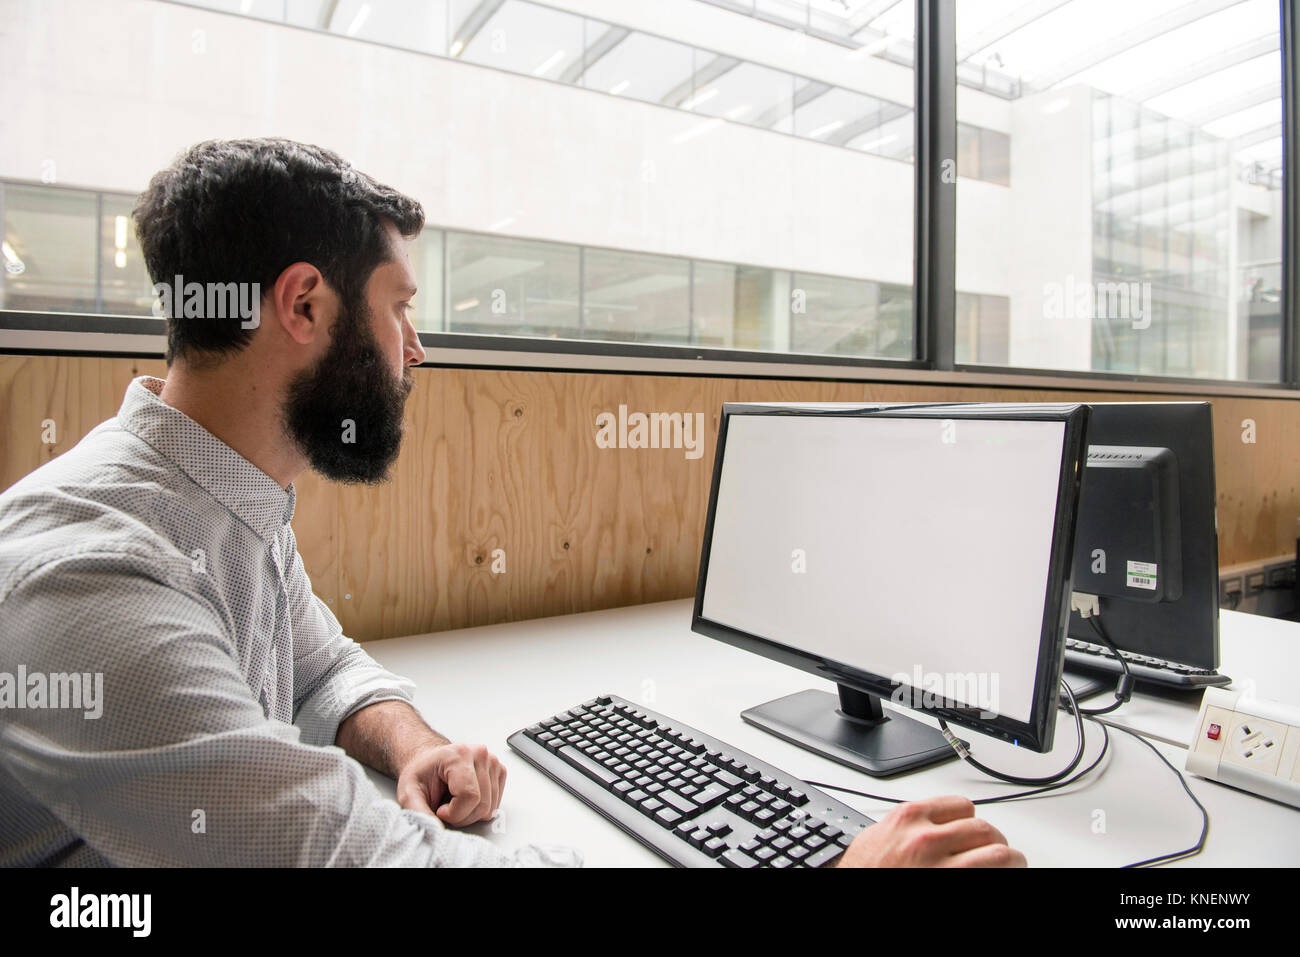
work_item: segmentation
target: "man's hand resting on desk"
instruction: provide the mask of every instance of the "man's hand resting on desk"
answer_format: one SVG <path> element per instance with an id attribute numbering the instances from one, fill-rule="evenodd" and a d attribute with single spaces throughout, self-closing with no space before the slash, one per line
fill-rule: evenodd
<path id="1" fill-rule="evenodd" d="M 837 867 L 1025 867 L 1027 861 L 1022 853 L 1008 847 L 1005 837 L 991 824 L 974 816 L 975 808 L 970 800 L 959 796 L 945 796 L 900 805 L 874 825 L 863 830 L 848 848 Z"/>
<path id="2" fill-rule="evenodd" d="M 504 765 L 482 745 L 444 744 L 419 750 L 403 767 L 397 779 L 396 798 L 401 807 L 436 816 L 448 826 L 460 827 L 491 818 L 499 807 L 506 777 Z"/>

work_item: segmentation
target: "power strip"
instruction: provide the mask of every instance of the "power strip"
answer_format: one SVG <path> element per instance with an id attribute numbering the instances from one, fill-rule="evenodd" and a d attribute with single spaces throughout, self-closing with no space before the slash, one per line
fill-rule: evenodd
<path id="1" fill-rule="evenodd" d="M 1237 690 L 1211 687 L 1205 690 L 1198 718 L 1196 733 L 1186 761 L 1186 770 L 1212 780 L 1295 806 L 1300 808 L 1300 707 L 1251 697 Z"/>

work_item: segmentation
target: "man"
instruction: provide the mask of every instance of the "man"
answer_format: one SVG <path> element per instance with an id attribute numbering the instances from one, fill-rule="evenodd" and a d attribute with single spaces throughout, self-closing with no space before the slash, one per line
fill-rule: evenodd
<path id="1" fill-rule="evenodd" d="M 424 354 L 408 315 L 416 287 L 405 245 L 424 225 L 420 204 L 361 173 L 327 150 L 281 139 L 201 142 L 153 178 L 134 212 L 145 260 L 168 311 L 167 378 L 132 381 L 118 415 L 0 495 L 0 675 L 26 675 L 24 707 L 0 708 L 0 864 L 231 865 L 505 865 L 555 861 L 530 849 L 509 854 L 481 837 L 446 830 L 492 817 L 501 801 L 506 769 L 481 745 L 453 744 L 430 728 L 411 705 L 412 684 L 380 668 L 341 628 L 327 606 L 312 594 L 293 536 L 294 481 L 307 467 L 341 482 L 382 482 L 399 450 L 403 407 Z M 906 805 L 858 838 L 844 857 L 851 864 L 1023 864 L 1023 858 L 960 797 Z M 363 773 L 362 763 L 397 779 L 397 804 L 383 797 Z M 35 703 L 29 688 L 38 677 L 44 692 Z"/>

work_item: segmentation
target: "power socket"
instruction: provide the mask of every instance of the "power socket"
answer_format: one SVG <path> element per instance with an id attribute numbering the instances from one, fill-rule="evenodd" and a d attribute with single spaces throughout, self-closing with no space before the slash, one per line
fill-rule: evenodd
<path id="1" fill-rule="evenodd" d="M 1186 768 L 1189 772 L 1300 808 L 1300 707 L 1247 696 L 1240 691 L 1221 688 L 1207 688 L 1204 693 L 1191 748 L 1188 752 Z"/>

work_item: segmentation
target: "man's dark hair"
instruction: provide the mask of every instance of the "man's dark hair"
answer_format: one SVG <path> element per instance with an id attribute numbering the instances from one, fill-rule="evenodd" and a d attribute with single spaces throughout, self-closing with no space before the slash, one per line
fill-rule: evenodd
<path id="1" fill-rule="evenodd" d="M 412 238 L 420 232 L 425 218 L 420 203 L 358 171 L 331 150 L 278 138 L 203 141 L 186 151 L 168 168 L 155 174 L 132 212 L 146 264 L 153 283 L 173 284 L 179 275 L 185 283 L 259 283 L 261 295 L 268 294 L 282 271 L 295 262 L 311 262 L 339 295 L 347 312 L 362 304 L 365 285 L 374 269 L 392 258 L 384 222 L 392 222 L 403 237 Z M 168 364 L 177 356 L 198 360 L 238 351 L 248 344 L 254 332 L 235 320 L 181 318 L 175 302 L 167 320 Z"/>

